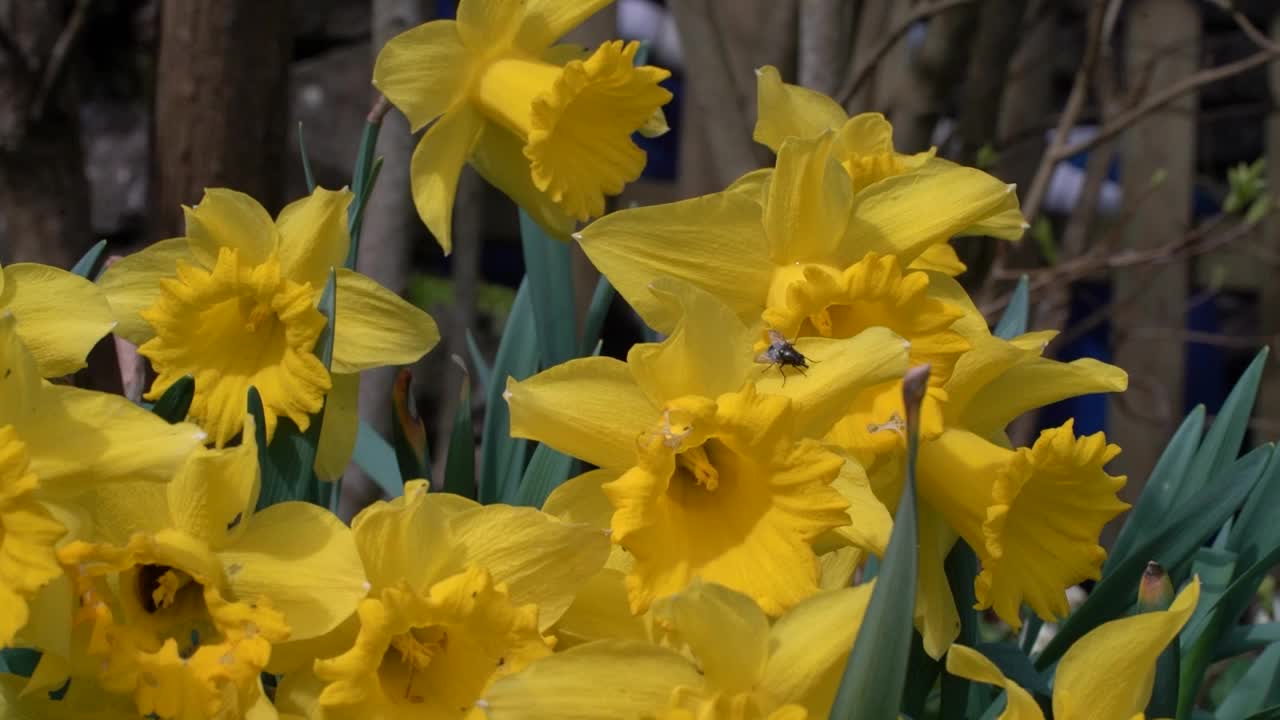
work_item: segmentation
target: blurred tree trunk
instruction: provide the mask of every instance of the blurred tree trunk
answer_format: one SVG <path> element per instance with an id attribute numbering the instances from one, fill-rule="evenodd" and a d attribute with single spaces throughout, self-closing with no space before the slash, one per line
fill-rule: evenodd
<path id="1" fill-rule="evenodd" d="M 288 115 L 287 73 L 292 43 L 291 3 L 248 0 L 164 0 L 161 10 L 154 116 L 151 195 L 153 239 L 180 235 L 184 226 L 181 205 L 198 203 L 206 187 L 226 187 L 250 194 L 273 212 L 280 208 L 285 175 L 286 127 Z"/>
<path id="2" fill-rule="evenodd" d="M 86 3 L 77 3 L 73 12 L 71 2 L 31 2 L 0 0 L 0 117 L 0 262 L 37 261 L 69 268 L 90 244 L 91 234 L 88 185 L 84 170 L 78 115 L 78 93 L 74 82 L 61 82 L 74 49 L 75 38 L 84 19 Z"/>
<path id="3" fill-rule="evenodd" d="M 1276 352 L 1273 339 L 1272 349 L 1262 381 L 1258 414 L 1270 423 L 1280 422 L 1280 352 Z M 1266 120 L 1266 154 L 1267 174 L 1270 180 L 1268 187 L 1273 208 L 1280 207 L 1280 148 L 1280 111 L 1273 107 Z M 1280 283 L 1265 282 L 1261 284 L 1260 321 L 1260 332 L 1267 337 L 1280 337 Z M 1273 212 L 1265 222 L 1263 251 L 1273 258 L 1280 257 L 1280 219 Z M 1280 97 L 1280 63 L 1273 63 L 1268 66 L 1271 97 Z M 1270 34 L 1273 41 L 1280 42 L 1280 12 L 1273 17 Z M 1274 272 L 1276 266 L 1271 264 L 1269 271 Z"/>
<path id="4" fill-rule="evenodd" d="M 1125 449 L 1116 465 L 1133 479 L 1125 492 L 1134 498 L 1183 414 L 1186 348 L 1183 339 L 1189 278 L 1186 260 L 1145 267 L 1139 272 L 1117 271 L 1112 279 L 1114 362 L 1129 373 L 1129 392 L 1113 398 L 1110 424 L 1114 441 Z M 1191 214 L 1190 202 L 1195 166 L 1197 93 L 1190 93 L 1137 122 L 1125 136 L 1125 198 L 1128 226 L 1125 241 L 1129 249 L 1147 249 L 1175 241 L 1187 232 Z M 1129 78 L 1138 78 L 1150 67 L 1149 89 L 1166 88 L 1198 70 L 1201 24 L 1198 6 L 1190 0 L 1137 0 L 1129 6 L 1126 64 Z"/>
<path id="5" fill-rule="evenodd" d="M 836 93 L 849 70 L 849 49 L 852 42 L 858 3 L 847 0 L 799 0 L 797 78 L 799 84 L 829 95 Z"/>
<path id="6" fill-rule="evenodd" d="M 898 81 L 886 88 L 887 109 L 894 126 L 894 140 L 897 151 L 910 153 L 927 150 L 932 144 L 934 128 L 943 112 L 950 90 L 959 83 L 965 68 L 971 44 L 970 40 L 976 17 L 976 7 L 966 4 L 937 14 L 929 21 L 923 41 L 912 56 L 905 59 Z M 904 4 L 898 12 L 907 12 L 911 9 Z"/>
<path id="7" fill-rule="evenodd" d="M 770 162 L 768 151 L 751 140 L 756 114 L 755 68 L 768 64 L 777 66 L 784 80 L 795 81 L 797 18 L 796 0 L 745 0 L 732 4 L 709 0 L 672 0 L 670 7 L 679 29 L 686 73 L 686 92 L 680 149 L 679 178 L 681 195 L 685 197 L 721 190 L 739 176 Z"/>
<path id="8" fill-rule="evenodd" d="M 413 250 L 411 241 L 425 235 L 413 205 L 409 171 L 412 154 L 417 142 L 404 115 L 394 108 L 384 117 L 375 154 L 384 161 L 365 211 L 357 269 L 393 292 L 403 295 L 407 292 Z M 384 44 L 393 37 L 430 19 L 432 3 L 427 0 L 372 0 L 371 50 L 370 67 Z M 392 385 L 398 368 L 384 367 L 361 372 L 359 411 L 362 418 L 385 437 L 391 438 L 392 408 Z M 343 485 L 342 516 L 348 517 L 378 498 L 381 491 L 353 464 Z M 451 318 L 437 318 L 441 323 L 446 345 L 453 352 Z M 454 255 L 455 264 L 467 252 L 465 238 L 459 238 Z M 442 387 L 442 398 L 456 397 L 456 392 L 450 394 Z M 371 106 L 377 92 L 370 87 L 369 100 Z"/>

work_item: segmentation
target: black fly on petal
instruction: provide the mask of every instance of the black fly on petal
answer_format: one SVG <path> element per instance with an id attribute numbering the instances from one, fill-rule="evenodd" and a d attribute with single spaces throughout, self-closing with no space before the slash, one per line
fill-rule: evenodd
<path id="1" fill-rule="evenodd" d="M 795 368 L 802 375 L 812 361 L 796 349 L 793 343 L 789 341 L 780 333 L 772 328 L 767 331 L 770 344 L 768 348 L 756 356 L 755 362 L 770 365 L 766 371 L 776 365 L 783 377 L 783 386 L 785 387 L 786 377 L 785 368 L 790 367 Z"/>

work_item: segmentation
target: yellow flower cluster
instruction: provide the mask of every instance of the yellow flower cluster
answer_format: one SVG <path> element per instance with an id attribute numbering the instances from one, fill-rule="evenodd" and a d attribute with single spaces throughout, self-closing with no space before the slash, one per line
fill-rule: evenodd
<path id="1" fill-rule="evenodd" d="M 541 509 L 485 505 L 410 480 L 402 496 L 364 508 L 348 526 L 319 505 L 290 501 L 262 507 L 258 438 L 274 439 L 283 421 L 304 432 L 324 408 L 315 472 L 334 479 L 353 453 L 358 372 L 416 361 L 439 340 L 432 318 L 342 264 L 348 253 L 350 192 L 318 189 L 272 218 L 253 198 L 216 188 L 186 212 L 186 234 L 120 260 L 94 284 L 56 268 L 18 264 L 0 269 L 0 644 L 41 652 L 31 676 L 0 674 L 2 716 L 28 718 L 771 718 L 826 718 L 875 584 L 851 584 L 868 557 L 885 553 L 903 488 L 906 451 L 902 377 L 910 365 L 932 366 L 919 432 L 919 574 L 914 616 L 927 652 L 954 673 L 1008 690 L 1007 718 L 1041 717 L 1036 701 L 976 651 L 954 645 L 960 621 L 942 563 L 961 538 L 980 558 L 976 602 L 1016 629 L 1024 606 L 1048 621 L 1067 614 L 1066 589 L 1101 572 L 1101 527 L 1126 508 L 1105 465 L 1120 451 L 1099 435 L 1076 437 L 1071 423 L 1043 432 L 1030 447 L 1012 447 L 1004 428 L 1021 413 L 1067 397 L 1125 389 L 1124 371 L 1089 359 L 1064 364 L 1041 356 L 1050 333 L 996 338 L 954 277 L 965 269 L 947 242 L 962 233 L 1016 240 L 1025 229 L 1014 190 L 987 174 L 927 154 L 898 154 L 884 116 L 847 114 L 828 97 L 788 84 L 770 67 L 759 70 L 756 139 L 776 152 L 778 161 L 709 196 L 604 215 L 572 236 L 662 341 L 635 345 L 625 359 L 581 357 L 506 386 L 512 436 L 537 440 L 593 467 L 555 489 Z M 456 21 L 434 21 L 391 40 L 378 59 L 373 81 L 417 128 L 431 124 L 413 157 L 413 193 L 421 217 L 447 250 L 457 172 L 468 161 L 548 230 L 566 235 L 640 174 L 645 158 L 630 137 L 663 132 L 664 70 L 633 66 L 637 45 L 610 41 L 593 52 L 553 43 L 609 0 L 463 0 Z M 1056 718 L 1131 718 L 1145 707 L 1158 654 L 1190 617 L 1200 590 L 1193 582 L 1167 610 L 1105 624 L 1086 636 L 1061 661 L 1052 699 Z M 195 380 L 187 422 L 170 424 L 123 398 L 48 382 L 83 366 L 88 350 L 109 331 L 136 345 L 156 373 L 145 399 L 155 400 L 186 375 Z M 330 282 L 335 296 L 332 328 L 317 306 Z M 261 395 L 263 429 L 246 408 L 250 387 Z M 331 332 L 332 362 L 320 361 L 316 344 Z"/>

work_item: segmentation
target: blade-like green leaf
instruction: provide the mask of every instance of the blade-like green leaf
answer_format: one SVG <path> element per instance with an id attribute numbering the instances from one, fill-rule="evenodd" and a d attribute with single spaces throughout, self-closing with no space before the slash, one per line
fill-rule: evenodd
<path id="1" fill-rule="evenodd" d="M 400 473 L 394 449 L 380 433 L 362 419 L 359 423 L 356 443 L 352 459 L 388 496 L 394 498 L 403 494 L 403 480 Z"/>
<path id="2" fill-rule="evenodd" d="M 942 670 L 942 663 L 929 656 L 923 645 L 923 639 L 919 632 L 913 630 L 900 712 L 904 716 L 911 718 L 920 717 L 924 715 L 927 702 Z"/>
<path id="3" fill-rule="evenodd" d="M 493 366 L 493 380 L 486 390 L 486 412 L 482 432 L 479 502 L 487 504 L 513 500 L 523 471 L 528 445 L 528 440 L 510 438 L 509 411 L 503 396 L 507 378 L 525 379 L 537 371 L 538 352 L 532 307 L 526 278 L 518 290 L 510 312 Z"/>
<path id="4" fill-rule="evenodd" d="M 566 481 L 573 472 L 575 459 L 540 443 L 535 449 L 522 478 L 517 496 L 516 504 L 540 508 L 552 491 Z"/>
<path id="5" fill-rule="evenodd" d="M 912 633 L 918 562 L 917 549 L 918 541 L 916 483 L 916 467 L 919 443 L 919 398 L 905 402 L 908 417 L 906 479 L 894 520 L 894 526 L 875 587 L 852 651 L 847 661 L 830 717 L 834 719 L 893 720 L 897 719 L 906 679 Z M 917 386 L 909 372 L 906 387 Z"/>
<path id="6" fill-rule="evenodd" d="M 1120 562 L 1094 588 L 1086 600 L 1060 627 L 1058 632 L 1035 661 L 1036 667 L 1043 670 L 1058 660 L 1068 647 L 1086 633 L 1104 622 L 1121 617 L 1132 607 L 1142 572 L 1149 560 L 1154 560 L 1166 568 L 1178 566 L 1189 560 L 1194 553 L 1240 506 L 1259 480 L 1273 452 L 1272 446 L 1263 446 L 1247 454 L 1229 466 L 1222 482 L 1201 489 L 1187 501 L 1173 507 L 1151 537 L 1138 544 L 1130 555 Z"/>
<path id="7" fill-rule="evenodd" d="M 1277 704 L 1248 716 L 1245 720 L 1280 720 L 1280 704 Z"/>
<path id="8" fill-rule="evenodd" d="M 1166 447 L 1149 477 L 1135 506 L 1129 513 L 1103 567 L 1103 576 L 1107 576 L 1117 563 L 1128 558 L 1135 544 L 1149 538 L 1162 523 L 1171 507 L 1178 490 L 1182 486 L 1192 459 L 1198 448 L 1205 421 L 1205 408 L 1202 404 L 1189 413 Z"/>
<path id="9" fill-rule="evenodd" d="M 1240 626 L 1231 628 L 1220 640 L 1215 659 L 1220 660 L 1251 652 L 1273 643 L 1280 643 L 1280 621 Z"/>
<path id="10" fill-rule="evenodd" d="M 991 642 L 993 643 L 979 643 L 975 648 L 995 664 L 1007 678 L 1011 679 L 1030 692 L 1045 697 L 1050 697 L 1051 691 L 1048 678 L 1035 668 L 1028 656 L 1021 652 L 1019 648 L 1011 644 Z"/>
<path id="11" fill-rule="evenodd" d="M 616 292 L 605 276 L 600 275 L 585 317 L 583 336 L 578 352 L 579 356 L 594 355 L 592 351 L 598 344 L 604 323 Z"/>
<path id="12" fill-rule="evenodd" d="M 316 183 L 305 142 L 303 130 L 303 123 L 299 120 L 297 130 L 297 137 L 302 166 L 303 166 L 304 176 L 308 193 L 314 192 Z"/>
<path id="13" fill-rule="evenodd" d="M 1269 351 L 1263 348 L 1238 380 L 1222 406 L 1191 463 L 1186 480 L 1172 500 L 1175 505 L 1203 486 L 1216 484 L 1222 473 L 1238 455 L 1245 434 Z"/>
<path id="14" fill-rule="evenodd" d="M 1178 638 L 1181 655 L 1176 708 L 1178 717 L 1188 717 L 1200 687 L 1204 672 L 1208 665 L 1222 625 L 1223 617 L 1216 609 L 1217 604 L 1230 584 L 1236 567 L 1237 554 L 1226 550 L 1210 548 L 1199 548 L 1192 559 L 1192 573 L 1200 578 L 1201 584 L 1200 600 L 1191 617 Z M 1169 714 L 1167 708 L 1160 708 L 1161 713 Z"/>
<path id="15" fill-rule="evenodd" d="M 465 333 L 466 342 L 473 369 L 479 383 L 479 391 L 486 394 L 492 382 L 492 369 L 485 360 L 477 342 L 469 327 Z"/>
<path id="16" fill-rule="evenodd" d="M 978 642 L 978 617 L 975 609 L 976 599 L 973 582 L 978 572 L 978 561 L 975 553 L 965 540 L 959 539 L 945 560 L 944 566 L 948 581 L 960 619 L 960 630 L 955 642 L 970 647 L 975 647 Z M 941 715 L 944 720 L 961 720 L 972 716 L 970 701 L 972 684 L 967 679 L 944 672 L 941 681 Z"/>
<path id="17" fill-rule="evenodd" d="M 471 498 L 476 498 L 476 476 L 474 430 L 471 407 L 470 378 L 464 362 L 454 355 L 452 360 L 462 369 L 463 373 L 446 462 L 443 490 L 447 492 Z"/>
<path id="18" fill-rule="evenodd" d="M 93 271 L 106 248 L 108 243 L 106 239 L 101 239 L 90 248 L 71 268 L 71 272 L 83 278 L 90 278 Z"/>
<path id="19" fill-rule="evenodd" d="M 992 332 L 994 336 L 1007 340 L 1025 333 L 1028 325 L 1029 307 L 1029 278 L 1025 274 L 1021 276 L 1003 315 Z"/>
<path id="20" fill-rule="evenodd" d="M 1215 717 L 1221 720 L 1234 720 L 1238 718 L 1253 717 L 1254 713 L 1270 709 L 1280 703 L 1280 644 L 1272 644 L 1259 656 L 1255 659 L 1243 678 L 1237 683 L 1215 712 Z"/>
<path id="21" fill-rule="evenodd" d="M 374 172 L 376 144 L 382 121 L 381 116 L 372 117 L 366 120 L 354 166 L 351 188 L 354 199 L 348 211 L 348 220 L 351 243 L 345 265 L 349 269 L 355 268 L 358 257 L 359 239 L 361 231 L 364 208 L 376 177 Z"/>
<path id="22" fill-rule="evenodd" d="M 171 424 L 180 422 L 186 419 L 193 398 L 195 386 L 194 378 L 189 375 L 185 375 L 173 383 L 154 404 L 151 411 Z"/>
<path id="23" fill-rule="evenodd" d="M 32 676 L 41 658 L 41 653 L 37 650 L 29 648 L 15 648 L 0 649 L 0 672 L 12 674 L 28 678 Z"/>
<path id="24" fill-rule="evenodd" d="M 573 282 L 568 244 L 549 235 L 522 209 L 519 214 L 522 245 L 529 291 L 536 328 L 537 341 L 542 367 L 548 367 L 567 361 L 575 356 L 577 345 L 574 337 L 576 325 L 573 292 Z"/>

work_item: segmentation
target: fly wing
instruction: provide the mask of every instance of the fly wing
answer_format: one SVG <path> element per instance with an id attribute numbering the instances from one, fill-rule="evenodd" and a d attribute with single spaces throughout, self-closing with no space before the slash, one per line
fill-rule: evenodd
<path id="1" fill-rule="evenodd" d="M 756 355 L 755 360 L 756 363 L 765 364 L 772 364 L 776 363 L 773 350 L 770 348 Z"/>
<path id="2" fill-rule="evenodd" d="M 775 348 L 779 346 L 784 346 L 788 344 L 788 342 L 784 336 L 775 329 L 769 328 L 767 333 L 771 347 Z"/>

